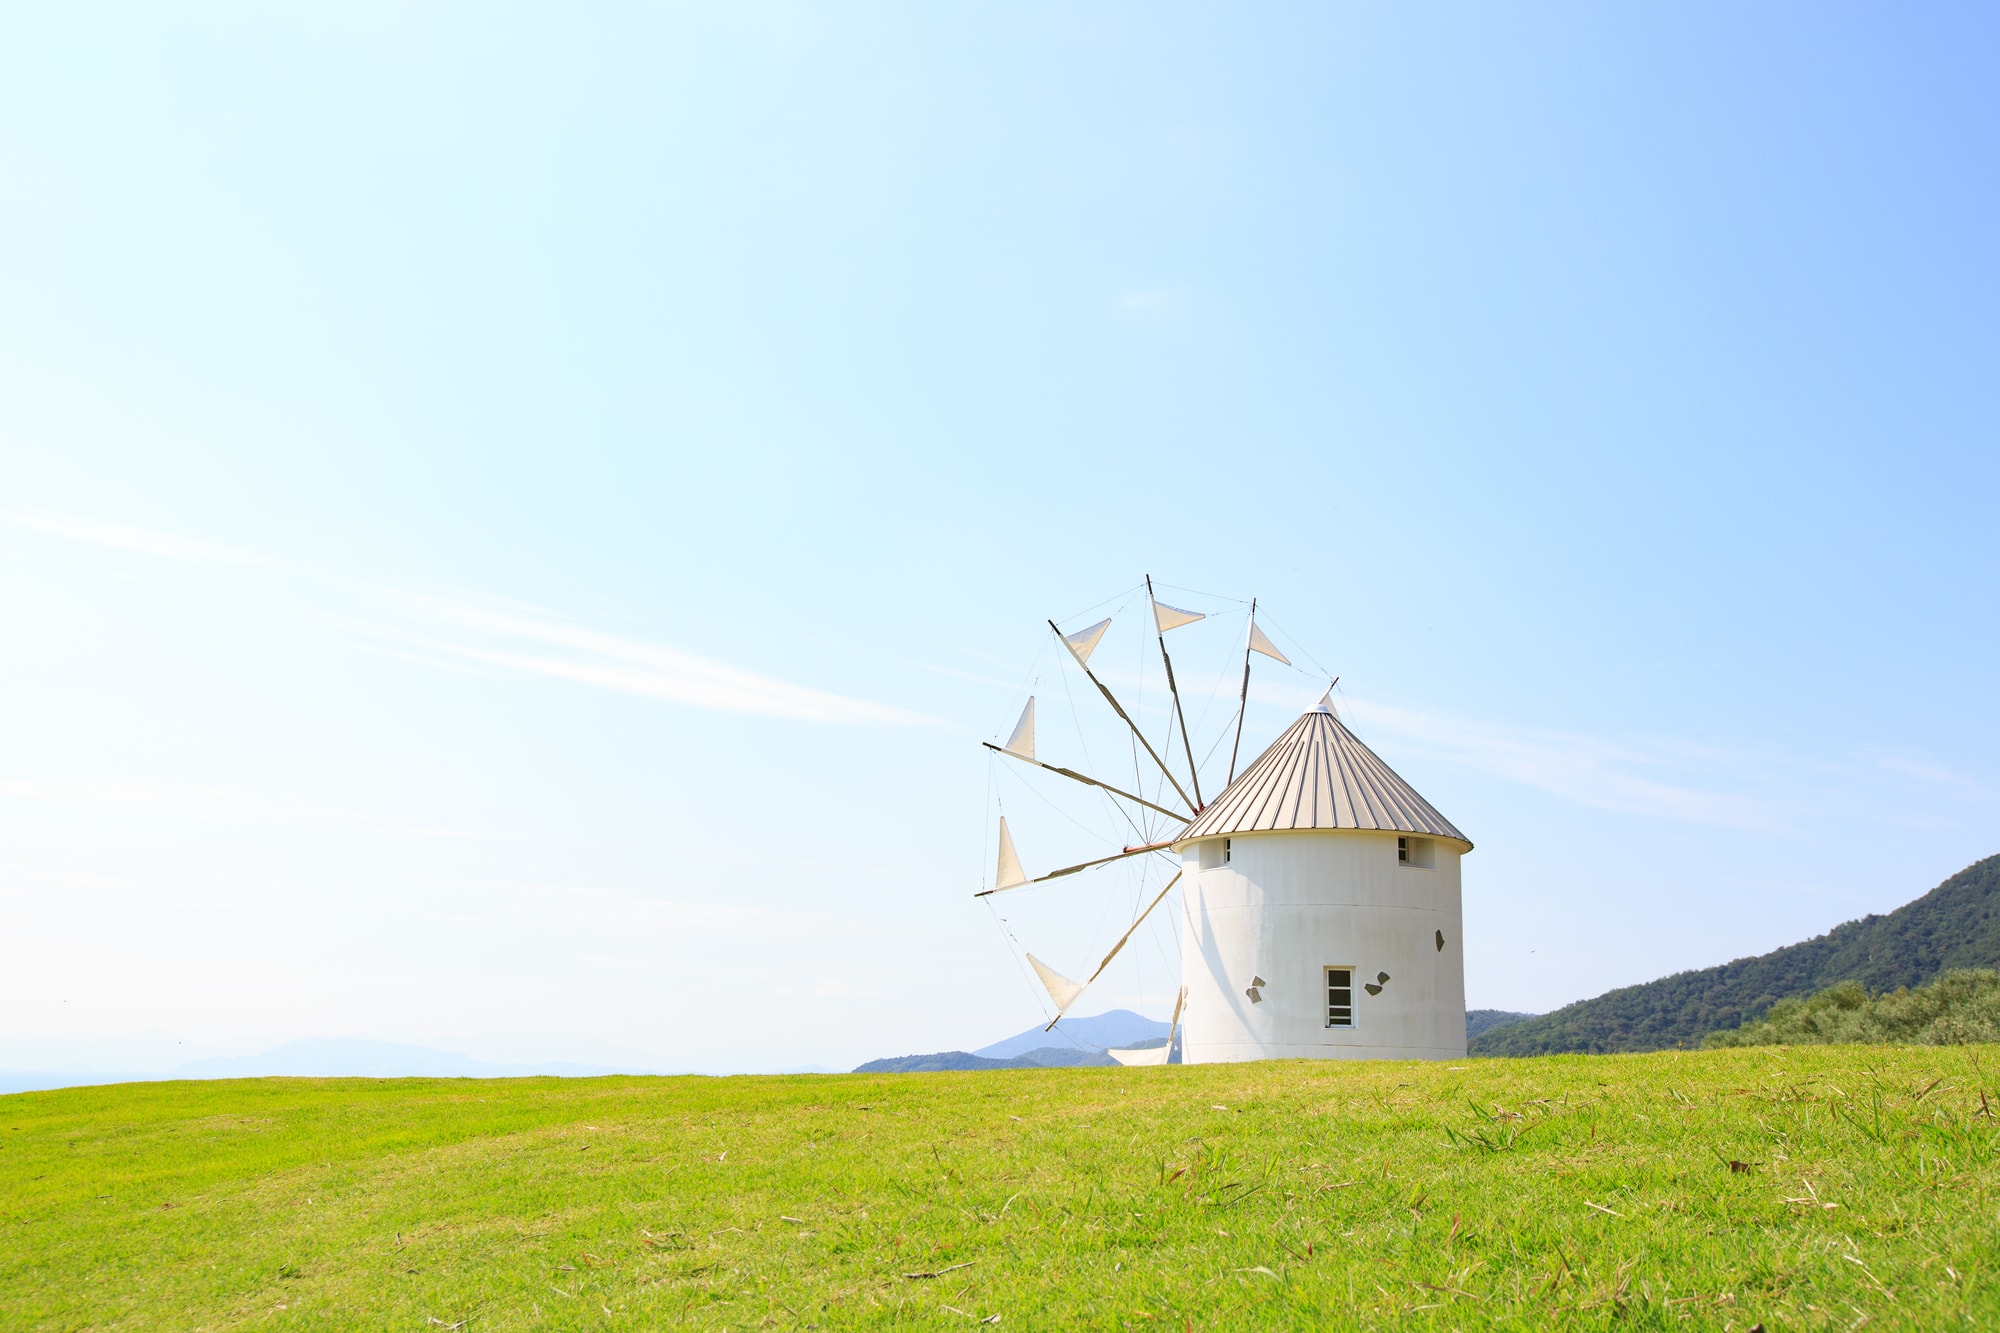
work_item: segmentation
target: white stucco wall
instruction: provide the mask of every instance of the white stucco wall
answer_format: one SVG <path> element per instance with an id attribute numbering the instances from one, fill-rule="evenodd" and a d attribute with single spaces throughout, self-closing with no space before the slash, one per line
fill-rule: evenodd
<path id="1" fill-rule="evenodd" d="M 1199 843 L 1184 847 L 1183 976 L 1189 992 L 1184 1013 L 1184 1058 L 1189 1064 L 1276 1058 L 1462 1058 L 1466 1053 L 1459 843 L 1435 838 L 1433 867 L 1426 869 L 1398 864 L 1396 834 L 1341 830 L 1234 834 L 1230 864 L 1202 868 Z M 1326 1027 L 1325 968 L 1354 968 L 1354 1027 Z M 1362 989 L 1382 971 L 1391 977 L 1377 996 Z M 1259 975 L 1266 981 L 1255 1004 L 1244 992 Z"/>

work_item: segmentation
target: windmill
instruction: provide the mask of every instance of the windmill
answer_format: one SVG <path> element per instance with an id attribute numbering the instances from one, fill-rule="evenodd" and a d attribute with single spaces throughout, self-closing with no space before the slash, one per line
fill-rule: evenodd
<path id="1" fill-rule="evenodd" d="M 1026 962 L 1054 1005 L 1053 1029 L 1179 887 L 1178 981 L 1168 1046 L 1111 1053 L 1125 1063 L 1166 1063 L 1173 1048 L 1188 1062 L 1274 1058 L 1461 1058 L 1465 1052 L 1459 860 L 1473 844 L 1348 729 L 1336 710 L 1332 685 L 1256 759 L 1237 772 L 1255 654 L 1293 665 L 1258 624 L 1255 600 L 1249 602 L 1227 768 L 1219 791 L 1204 799 L 1202 772 L 1167 637 L 1211 614 L 1162 603 L 1149 576 L 1142 587 L 1168 693 L 1159 745 L 1091 665 L 1117 614 L 1067 631 L 1051 619 L 1050 634 L 1123 728 L 1135 774 L 1119 782 L 1042 758 L 1036 748 L 1036 698 L 1031 695 L 1005 743 L 983 742 L 995 758 L 1094 792 L 1119 813 L 1136 838 L 1087 859 L 1031 876 L 1003 812 L 997 824 L 994 882 L 975 895 L 986 900 L 1120 864 L 1156 864 L 1166 882 L 1141 894 L 1134 917 L 1080 982 L 1023 948 Z"/>

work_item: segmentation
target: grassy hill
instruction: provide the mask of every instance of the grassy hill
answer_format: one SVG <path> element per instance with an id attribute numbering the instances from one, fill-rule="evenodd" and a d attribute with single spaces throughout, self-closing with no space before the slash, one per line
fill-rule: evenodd
<path id="1" fill-rule="evenodd" d="M 1471 1009 L 1466 1012 L 1467 1033 L 1468 1041 L 1493 1028 L 1538 1016 L 1529 1013 L 1491 1009 Z"/>
<path id="2" fill-rule="evenodd" d="M 860 1076 L 149 1083 L 0 1096 L 0 1329 L 15 1330 L 743 1329 L 999 1327 L 1003 1329 L 1548 1328 L 2000 1327 L 2000 1270 L 1991 1236 L 2000 1162 L 1998 1050 L 1816 1046 L 1440 1064 L 1337 1062 Z"/>
<path id="3" fill-rule="evenodd" d="M 1873 996 L 1856 983 L 1845 982 L 1808 998 L 1781 1001 L 1762 1019 L 1739 1028 L 1709 1034 L 1704 1043 L 1707 1047 L 1841 1043 L 1883 1043 L 1929 1045 L 2000 1044 L 2000 971 L 1953 970 L 1926 986 Z"/>
<path id="4" fill-rule="evenodd" d="M 1876 993 L 1926 984 L 1952 968 L 2000 968 L 2000 855 L 1965 868 L 1919 899 L 1891 913 L 1848 922 L 1819 937 L 1762 955 L 1618 990 L 1543 1015 L 1490 1029 L 1470 1041 L 1474 1055 L 1519 1056 L 1565 1052 L 1645 1051 L 1699 1045 L 1708 1033 L 1737 1027 L 1764 1014 L 1781 999 L 1801 998 L 1847 981 Z"/>

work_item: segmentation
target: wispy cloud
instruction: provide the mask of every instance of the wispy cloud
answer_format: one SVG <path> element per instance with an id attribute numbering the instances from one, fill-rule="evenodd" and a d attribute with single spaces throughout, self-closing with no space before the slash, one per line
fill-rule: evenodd
<path id="1" fill-rule="evenodd" d="M 482 878 L 460 882 L 456 898 L 442 899 L 437 909 L 458 915 L 457 907 L 464 906 L 464 920 L 489 918 L 498 911 L 555 925 L 630 932 L 654 929 L 701 930 L 769 939 L 777 935 L 830 939 L 858 935 L 919 937 L 923 931 L 914 925 L 886 926 L 850 915 L 786 909 L 751 903 L 692 900 L 586 882 Z M 412 877 L 412 886 L 432 882 Z"/>
<path id="2" fill-rule="evenodd" d="M 1393 754 L 1417 752 L 1538 788 L 1585 807 L 1753 832 L 1795 832 L 1829 821 L 1939 830 L 1960 826 L 1966 814 L 2000 805 L 2000 790 L 1920 756 L 1861 752 L 1848 755 L 1810 756 L 1765 748 L 1656 735 L 1615 740 L 1551 729 L 1472 720 L 1344 696 L 1338 706 L 1372 742 L 1378 734 L 1390 738 L 1384 750 Z"/>
<path id="3" fill-rule="evenodd" d="M 1886 771 L 1917 780 L 1929 786 L 1940 790 L 1965 803 L 1988 806 L 2000 805 L 2000 791 L 1973 778 L 1941 765 L 1922 758 L 1897 754 L 1879 754 L 1874 757 L 1875 764 Z"/>
<path id="4" fill-rule="evenodd" d="M 0 511 L 0 521 L 70 540 L 182 561 L 226 564 L 279 569 L 283 563 L 246 550 L 117 523 L 82 517 L 41 512 Z"/>
<path id="5" fill-rule="evenodd" d="M 442 628 L 488 636 L 493 640 L 531 643 L 566 652 L 562 657 L 461 640 L 432 645 L 485 664 L 721 711 L 838 724 L 919 725 L 931 720 L 909 711 L 769 677 L 673 647 L 625 638 L 584 627 L 549 613 L 433 597 L 403 598 L 404 604 Z"/>
<path id="6" fill-rule="evenodd" d="M 424 649 L 433 656 L 721 712 L 844 725 L 927 725 L 935 721 L 918 713 L 761 674 L 684 649 L 595 630 L 551 611 L 494 598 L 440 595 L 320 575 L 253 552 L 123 524 L 61 514 L 0 512 L 0 520 L 51 536 L 165 559 L 289 570 L 336 590 L 354 609 L 340 614 L 321 614 L 320 619 L 360 635 Z"/>
<path id="7" fill-rule="evenodd" d="M 19 800 L 96 807 L 152 807 L 176 819 L 319 826 L 420 837 L 500 842 L 520 841 L 517 837 L 410 823 L 317 803 L 295 800 L 265 791 L 190 785 L 162 786 L 126 783 L 84 783 L 10 779 L 0 781 L 0 800 Z"/>
<path id="8" fill-rule="evenodd" d="M 167 798 L 156 788 L 132 784 L 100 783 L 65 783 L 19 780 L 0 780 L 0 798 L 5 798 L 100 806 L 118 806 L 159 804 Z"/>
<path id="9" fill-rule="evenodd" d="M 1348 697 L 1339 701 L 1340 710 L 1362 726 L 1394 734 L 1404 745 L 1548 792 L 1587 807 L 1700 824 L 1764 832 L 1782 831 L 1787 825 L 1779 803 L 1731 789 L 1744 778 L 1741 760 L 1715 747 L 1668 739 L 1652 745 L 1616 742 L 1581 734 L 1475 721 Z M 1705 771 L 1706 782 L 1671 779 L 1664 774 L 1692 765 Z"/>

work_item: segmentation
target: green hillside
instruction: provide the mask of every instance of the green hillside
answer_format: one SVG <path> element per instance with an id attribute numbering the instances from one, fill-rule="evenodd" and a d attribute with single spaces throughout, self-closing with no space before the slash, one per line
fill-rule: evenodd
<path id="1" fill-rule="evenodd" d="M 1467 1035 L 1468 1041 L 1493 1028 L 1537 1016 L 1530 1013 L 1492 1009 L 1471 1009 L 1466 1012 Z"/>
<path id="2" fill-rule="evenodd" d="M 2000 1042 L 2000 971 L 1952 970 L 1927 986 L 1872 996 L 1856 983 L 1845 982 L 1808 998 L 1781 1000 L 1764 1018 L 1737 1028 L 1708 1034 L 1705 1047 L 1847 1043 L 1953 1045 Z"/>
<path id="3" fill-rule="evenodd" d="M 137 1084 L 0 1096 L 0 1327 L 11 1333 L 140 1330 L 698 1330 L 997 1327 L 1004 1330 L 1541 1329 L 1925 1329 L 2000 1327 L 2000 1263 L 1991 1228 L 2000 1197 L 2000 1049 L 1814 1046 L 1501 1061 L 1325 1062 L 889 1075 L 469 1080 L 260 1080 Z"/>
<path id="4" fill-rule="evenodd" d="M 1734 1028 L 1763 1015 L 1779 1000 L 1804 997 L 1847 981 L 1874 993 L 1922 985 L 1953 968 L 2000 968 L 2000 856 L 1993 856 L 1964 869 L 1921 898 L 1889 914 L 1848 922 L 1817 938 L 1761 955 L 1617 990 L 1543 1015 L 1490 1029 L 1472 1040 L 1469 1049 L 1476 1055 L 1519 1056 L 1568 1052 L 1608 1053 L 1698 1046 L 1709 1032 Z"/>

